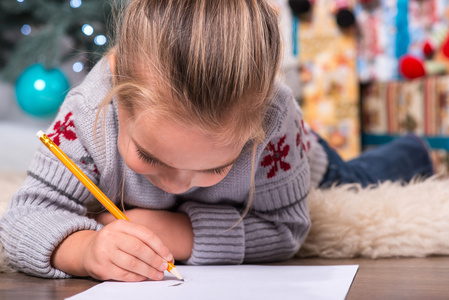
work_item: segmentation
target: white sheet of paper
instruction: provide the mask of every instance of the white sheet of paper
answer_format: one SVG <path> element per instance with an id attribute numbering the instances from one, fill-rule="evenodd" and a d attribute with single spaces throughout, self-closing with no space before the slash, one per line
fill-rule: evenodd
<path id="1" fill-rule="evenodd" d="M 315 300 L 324 299 L 345 299 L 359 266 L 357 265 L 323 266 L 311 266 L 235 265 L 233 266 L 177 266 L 178 271 L 184 276 L 185 282 L 180 281 L 167 272 L 163 281 L 148 281 L 136 283 L 114 282 L 109 281 L 97 285 L 85 291 L 67 299 L 74 300 L 97 300 L 102 299 L 115 300 L 124 300 L 131 299 L 136 300 L 159 299 L 163 300 L 174 299 L 184 300 L 221 299 L 231 300 L 246 299 L 311 299 Z"/>

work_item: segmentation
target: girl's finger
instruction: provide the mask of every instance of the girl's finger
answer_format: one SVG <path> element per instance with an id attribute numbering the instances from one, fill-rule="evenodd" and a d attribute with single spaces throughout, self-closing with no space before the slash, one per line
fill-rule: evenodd
<path id="1" fill-rule="evenodd" d="M 116 220 L 116 218 L 110 213 L 102 213 L 95 216 L 95 220 L 99 223 L 103 225 L 106 225 Z"/>
<path id="2" fill-rule="evenodd" d="M 131 264 L 137 266 L 137 260 L 145 264 L 149 267 L 155 270 L 160 272 L 164 272 L 168 267 L 168 262 L 164 259 L 145 243 L 139 239 L 133 236 L 124 234 L 125 233 L 119 233 L 116 237 L 114 241 L 118 250 L 124 254 L 135 259 L 136 261 L 128 259 Z M 128 270 L 134 271 L 133 266 Z"/>
<path id="3" fill-rule="evenodd" d="M 126 252 L 118 251 L 114 257 L 112 263 L 120 269 L 122 270 L 120 276 L 122 277 L 124 276 L 128 278 L 137 275 L 144 277 L 145 279 L 160 280 L 164 277 L 164 272 L 166 268 L 161 270 L 156 269 L 151 265 L 144 261 Z M 152 255 L 159 257 L 157 258 L 161 258 L 155 254 Z"/>
<path id="4" fill-rule="evenodd" d="M 160 256 L 166 261 L 173 261 L 173 256 L 166 245 L 150 230 L 147 227 L 127 221 L 123 220 L 116 220 L 112 225 L 117 226 L 117 230 L 119 230 L 124 233 L 135 237 L 144 243 L 156 253 Z M 139 248 L 140 250 L 140 246 L 136 245 L 134 246 Z"/>
<path id="5" fill-rule="evenodd" d="M 97 276 L 93 276 L 97 279 L 102 280 L 113 280 L 129 282 L 138 282 L 148 280 L 148 277 L 131 271 L 126 269 L 124 269 L 116 265 L 112 262 L 108 267 L 106 271 L 105 269 L 101 274 L 100 272 Z"/>

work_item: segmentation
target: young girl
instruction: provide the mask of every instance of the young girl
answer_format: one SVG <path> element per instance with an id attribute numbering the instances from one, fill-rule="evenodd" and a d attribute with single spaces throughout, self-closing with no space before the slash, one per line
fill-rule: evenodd
<path id="1" fill-rule="evenodd" d="M 43 145 L 37 152 L 24 183 L 14 196 L 1 222 L 1 240 L 13 267 L 20 271 L 43 277 L 64 278 L 71 276 L 89 276 L 102 280 L 136 281 L 161 279 L 169 261 L 177 260 L 189 264 L 233 264 L 267 262 L 289 259 L 298 251 L 310 227 L 306 197 L 312 186 L 355 181 L 367 184 L 389 179 L 410 179 L 413 175 L 430 173 L 432 168 L 425 148 L 419 138 L 407 137 L 381 151 L 395 150 L 385 163 L 382 156 L 370 155 L 347 164 L 304 124 L 301 112 L 288 89 L 276 81 L 280 60 L 280 36 L 276 14 L 265 0 L 133 0 L 127 7 L 116 44 L 110 53 L 94 67 L 83 83 L 69 93 L 47 135 L 118 205 L 122 204 L 130 221 L 116 220 L 107 212 L 92 218 L 88 216 L 86 205 L 95 200 L 85 187 Z M 371 175 L 374 165 L 378 172 Z"/>

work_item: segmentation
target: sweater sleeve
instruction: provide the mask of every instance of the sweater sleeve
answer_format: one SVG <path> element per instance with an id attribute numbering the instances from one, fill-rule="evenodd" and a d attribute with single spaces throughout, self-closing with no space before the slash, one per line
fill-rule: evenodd
<path id="1" fill-rule="evenodd" d="M 210 264 L 235 264 L 277 261 L 290 258 L 296 253 L 303 242 L 310 228 L 310 220 L 306 201 L 308 176 L 308 169 L 305 165 L 297 169 L 297 175 L 289 182 L 282 186 L 268 186 L 264 189 L 260 188 L 256 194 L 250 212 L 240 221 L 242 209 L 231 205 L 216 205 L 193 202 L 185 202 L 180 209 L 189 215 L 194 232 L 194 245 L 191 257 L 185 262 L 193 265 Z"/>
<path id="2" fill-rule="evenodd" d="M 16 270 L 40 277 L 57 278 L 65 278 L 71 276 L 52 267 L 50 263 L 51 256 L 55 248 L 69 235 L 80 230 L 99 230 L 102 226 L 92 219 L 86 217 L 86 209 L 85 204 L 93 198 L 89 191 L 78 180 L 43 144 L 38 150 L 28 171 L 28 176 L 21 187 L 13 196 L 0 224 L 0 234 L 2 243 L 12 265 Z M 76 113 L 73 107 L 64 103 L 54 122 L 46 133 L 96 184 L 99 179 L 99 173 L 94 162 L 87 149 L 78 136 L 75 119 Z"/>
<path id="3" fill-rule="evenodd" d="M 267 137 L 265 143 L 259 146 L 256 153 L 255 178 L 255 194 L 248 214 L 241 220 L 243 210 L 248 203 L 249 187 L 248 181 L 244 174 L 251 173 L 251 158 L 243 163 L 238 161 L 233 167 L 234 173 L 227 176 L 240 176 L 226 189 L 235 189 L 235 193 L 241 193 L 244 198 L 240 203 L 224 199 L 220 203 L 192 202 L 185 202 L 180 206 L 181 210 L 189 215 L 194 233 L 194 245 L 192 254 L 186 263 L 193 264 L 233 264 L 277 261 L 290 258 L 296 253 L 304 240 L 310 228 L 310 221 L 306 199 L 310 186 L 310 170 L 306 153 L 306 148 L 303 144 L 304 129 L 300 124 L 303 116 L 294 108 L 293 100 L 285 90 L 280 90 L 266 119 L 267 125 Z M 242 182 L 246 182 L 246 193 L 242 193 Z"/>

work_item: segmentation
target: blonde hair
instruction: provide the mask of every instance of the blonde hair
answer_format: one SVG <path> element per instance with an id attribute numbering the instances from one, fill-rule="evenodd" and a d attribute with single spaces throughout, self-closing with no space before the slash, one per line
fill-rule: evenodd
<path id="1" fill-rule="evenodd" d="M 112 50 L 116 57 L 113 81 L 114 85 L 110 95 L 103 101 L 103 107 L 111 101 L 113 95 L 117 96 L 119 105 L 129 110 L 130 114 L 135 117 L 143 111 L 159 117 L 167 117 L 181 124 L 190 124 L 213 136 L 214 142 L 231 143 L 254 140 L 254 150 L 265 137 L 263 125 L 280 63 L 281 46 L 277 15 L 273 7 L 266 0 L 132 0 L 124 9 L 116 33 L 116 43 Z M 255 152 L 253 151 L 253 173 Z"/>

